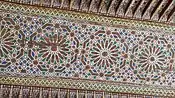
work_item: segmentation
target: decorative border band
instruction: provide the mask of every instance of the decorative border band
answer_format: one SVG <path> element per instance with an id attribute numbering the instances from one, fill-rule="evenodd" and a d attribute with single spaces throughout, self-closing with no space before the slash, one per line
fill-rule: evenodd
<path id="1" fill-rule="evenodd" d="M 94 90 L 112 92 L 116 92 L 140 94 L 148 95 L 167 96 L 175 96 L 175 90 L 171 89 L 165 89 L 152 87 L 148 87 L 140 85 L 140 86 L 123 85 L 116 83 L 100 82 L 84 80 L 60 79 L 52 80 L 54 79 L 44 78 L 36 78 L 38 77 L 33 78 L 29 78 L 11 77 L 2 77 L 1 75 L 0 80 L 0 84 L 22 85 L 29 86 L 34 86 L 51 87 L 66 88 L 77 89 Z M 175 26 L 171 25 L 158 23 L 142 21 L 123 19 L 116 18 L 101 16 L 95 15 L 82 13 L 70 11 L 58 10 L 59 9 L 46 8 L 30 6 L 16 4 L 5 2 L 0 1 L 0 9 L 3 10 L 13 11 L 26 13 L 27 14 L 34 14 L 46 16 L 55 16 L 59 18 L 64 18 L 69 19 L 83 21 L 81 20 L 86 21 L 103 24 L 103 25 L 122 26 L 126 26 L 126 28 L 146 29 L 153 30 L 164 31 L 170 33 L 175 31 Z"/>
<path id="2" fill-rule="evenodd" d="M 116 84 L 101 82 L 91 81 L 81 80 L 63 79 L 56 79 L 58 80 L 43 78 L 28 78 L 10 77 L 0 77 L 0 84 L 20 85 L 31 86 L 49 87 L 65 88 L 72 89 L 77 89 L 92 90 L 101 91 L 112 92 L 125 93 L 142 94 L 147 95 L 164 96 L 175 96 L 175 90 L 163 89 L 158 89 L 147 87 L 139 86 L 128 86 L 124 85 Z"/>
<path id="3" fill-rule="evenodd" d="M 43 15 L 48 16 L 57 16 L 55 17 L 70 19 L 77 20 L 82 21 L 80 20 L 92 22 L 99 24 L 98 23 L 105 25 L 118 26 L 125 26 L 127 28 L 147 29 L 157 31 L 164 31 L 169 33 L 173 33 L 175 30 L 175 25 L 166 24 L 155 22 L 144 21 L 138 20 L 124 19 L 111 17 L 101 16 L 93 14 L 82 13 L 73 11 L 62 10 L 58 9 L 48 8 L 39 7 L 27 5 L 24 5 L 12 3 L 1 1 L 0 2 L 0 9 L 5 10 L 9 10 L 13 11 L 26 13 L 31 14 Z"/>

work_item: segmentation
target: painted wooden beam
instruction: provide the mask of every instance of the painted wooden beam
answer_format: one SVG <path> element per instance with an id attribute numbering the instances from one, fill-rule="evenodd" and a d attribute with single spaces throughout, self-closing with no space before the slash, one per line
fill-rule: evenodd
<path id="1" fill-rule="evenodd" d="M 131 4 L 130 4 L 125 13 L 125 17 L 132 17 L 133 15 L 134 10 L 133 7 L 135 7 L 140 0 L 132 0 Z"/>
<path id="2" fill-rule="evenodd" d="M 111 4 L 107 12 L 108 15 L 110 15 L 114 16 L 116 14 L 116 10 L 117 10 L 120 4 L 120 2 L 123 0 L 112 0 L 111 3 Z"/>
<path id="3" fill-rule="evenodd" d="M 142 14 L 142 19 L 150 19 L 151 11 L 156 5 L 158 1 L 159 0 L 151 0 L 147 5 L 143 11 Z"/>
<path id="4" fill-rule="evenodd" d="M 168 6 L 167 4 L 167 7 L 162 13 L 159 17 L 159 21 L 162 22 L 166 21 L 168 17 L 168 12 L 169 14 L 171 9 L 172 10 L 175 5 L 175 2 L 174 4 L 173 0 L 172 1 Z"/>
<path id="5" fill-rule="evenodd" d="M 158 15 L 160 10 L 162 10 L 164 5 L 166 5 L 167 1 L 168 0 L 161 0 L 156 4 L 156 8 L 155 6 L 151 13 L 151 16 L 150 16 L 152 20 L 155 19 L 153 20 L 158 20 Z"/>
<path id="6" fill-rule="evenodd" d="M 118 8 L 116 12 L 116 16 L 122 17 L 123 15 L 124 17 L 125 10 L 124 12 L 125 9 L 124 8 L 127 4 L 129 1 L 130 0 L 122 0 L 122 1 Z"/>
<path id="7" fill-rule="evenodd" d="M 156 20 L 156 22 L 159 18 L 160 13 L 164 8 L 168 2 L 167 0 L 164 0 L 160 3 L 162 4 L 159 4 L 156 10 L 154 10 L 156 11 L 152 13 L 151 18 L 152 20 Z"/>

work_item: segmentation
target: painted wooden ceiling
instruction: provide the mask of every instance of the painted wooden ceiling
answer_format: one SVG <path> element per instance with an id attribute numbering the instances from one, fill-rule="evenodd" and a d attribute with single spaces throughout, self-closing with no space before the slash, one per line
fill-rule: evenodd
<path id="1" fill-rule="evenodd" d="M 18 3 L 25 4 L 35 5 L 40 6 L 57 8 L 61 9 L 74 10 L 82 12 L 99 14 L 102 15 L 117 17 L 133 19 L 145 20 L 152 21 L 162 22 L 171 23 L 175 23 L 174 21 L 175 19 L 175 1 L 173 0 L 3 0 L 5 1 Z"/>

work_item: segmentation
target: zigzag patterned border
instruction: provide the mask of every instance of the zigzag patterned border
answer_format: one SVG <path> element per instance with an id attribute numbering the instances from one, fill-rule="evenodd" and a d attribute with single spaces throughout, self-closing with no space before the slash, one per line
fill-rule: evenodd
<path id="1" fill-rule="evenodd" d="M 171 96 L 171 97 L 175 96 L 175 90 L 171 89 L 164 89 L 152 87 L 138 86 L 130 86 L 105 82 L 100 82 L 84 80 L 80 80 L 64 79 L 51 80 L 46 78 L 30 78 L 10 77 L 2 77 L 1 75 L 0 80 L 0 84 L 22 85 L 31 86 L 53 87 L 64 88 L 78 89 L 93 90 L 103 91 L 112 92 L 127 93 L 142 94 L 147 95 L 166 96 Z M 28 14 L 33 14 L 49 16 L 56 16 L 56 17 L 69 19 L 82 21 L 86 21 L 96 23 L 102 23 L 103 25 L 122 26 L 126 27 L 127 28 L 144 29 L 148 29 L 156 31 L 162 31 L 166 32 L 171 33 L 175 31 L 175 26 L 173 25 L 164 24 L 151 22 L 132 20 L 115 18 L 95 15 L 82 13 L 80 13 L 71 11 L 67 11 L 55 9 L 38 7 L 23 5 L 16 4 L 0 1 L 0 9 L 3 10 L 13 11 L 18 12 L 22 12 Z"/>
<path id="2" fill-rule="evenodd" d="M 163 96 L 167 96 L 171 97 L 175 96 L 175 90 L 163 89 L 152 88 L 144 86 L 129 86 L 117 84 L 111 83 L 100 82 L 94 81 L 81 80 L 63 79 L 56 79 L 58 80 L 43 78 L 28 78 L 10 77 L 0 77 L 0 84 L 20 85 L 31 86 L 49 87 L 66 88 L 71 89 L 75 89 L 92 90 L 99 91 L 112 92 L 123 93 L 140 94 L 148 95 Z"/>

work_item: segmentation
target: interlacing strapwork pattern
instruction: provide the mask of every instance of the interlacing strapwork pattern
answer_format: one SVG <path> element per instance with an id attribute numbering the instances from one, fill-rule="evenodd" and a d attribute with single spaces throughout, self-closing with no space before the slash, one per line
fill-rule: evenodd
<path id="1" fill-rule="evenodd" d="M 174 41 L 175 39 L 175 35 L 170 34 L 166 34 L 163 32 L 139 31 L 135 29 L 127 29 L 116 27 L 111 27 L 89 24 L 91 23 L 84 23 L 72 22 L 68 20 L 45 16 L 33 16 L 22 14 L 17 14 L 5 12 L 0 12 L 0 58 L 0 73 L 15 76 L 30 76 L 53 77 L 57 77 L 74 78 L 109 81 L 127 83 L 147 85 L 173 88 L 175 85 L 175 71 L 174 67 L 175 53 L 175 45 Z"/>

